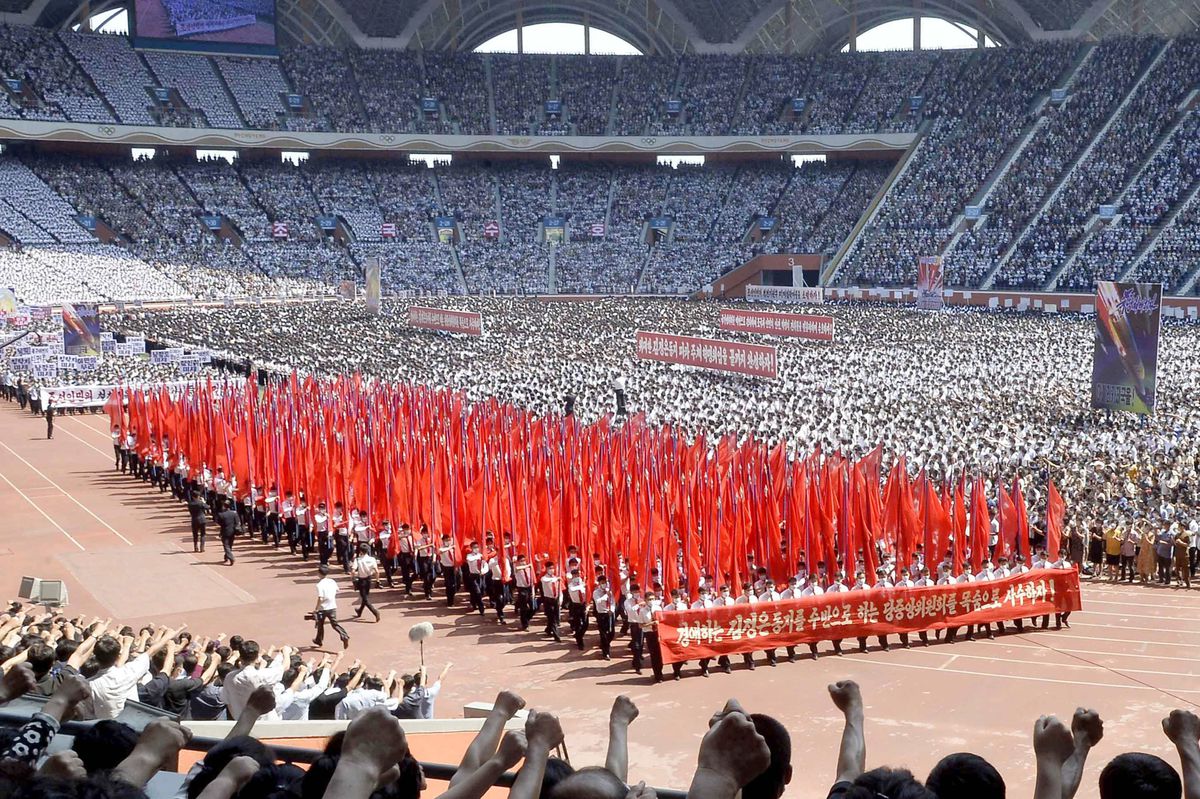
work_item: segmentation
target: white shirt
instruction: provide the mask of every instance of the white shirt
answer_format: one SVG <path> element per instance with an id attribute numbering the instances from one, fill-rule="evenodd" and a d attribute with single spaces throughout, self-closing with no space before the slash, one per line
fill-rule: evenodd
<path id="1" fill-rule="evenodd" d="M 326 576 L 317 583 L 317 594 L 320 601 L 320 610 L 336 610 L 336 596 L 338 589 L 336 581 L 331 577 Z"/>
<path id="2" fill-rule="evenodd" d="M 127 661 L 124 665 L 111 667 L 99 673 L 88 682 L 91 692 L 91 716 L 97 719 L 114 719 L 119 716 L 128 700 L 138 700 L 137 686 L 149 670 L 150 662 L 148 655 L 142 654 Z"/>
<path id="3" fill-rule="evenodd" d="M 815 596 L 823 595 L 824 591 L 817 583 L 810 582 L 806 588 L 800 593 L 800 597 Z"/>
<path id="4" fill-rule="evenodd" d="M 557 575 L 546 574 L 541 577 L 541 587 L 543 597 L 550 599 L 558 599 L 561 594 L 561 578 Z"/>
<path id="5" fill-rule="evenodd" d="M 613 597 L 610 589 L 606 586 L 602 587 L 597 587 L 592 593 L 593 603 L 597 614 L 613 613 Z"/>
<path id="6" fill-rule="evenodd" d="M 354 573 L 357 578 L 368 578 L 372 577 L 376 574 L 378 567 L 378 563 L 376 559 L 369 555 L 361 555 L 353 562 Z"/>
<path id="7" fill-rule="evenodd" d="M 273 687 L 282 677 L 286 665 L 282 653 L 278 653 L 267 667 L 251 665 L 230 674 L 222 687 L 221 694 L 231 718 L 237 719 L 244 710 L 250 696 L 256 688 L 264 686 Z M 260 717 L 262 721 L 280 721 L 277 709 Z"/>
<path id="8" fill-rule="evenodd" d="M 347 694 L 335 709 L 335 718 L 341 720 L 353 720 L 370 709 L 379 706 L 383 706 L 390 710 L 395 709 L 399 703 L 397 699 L 390 697 L 382 691 L 375 689 L 357 688 Z"/>
<path id="9" fill-rule="evenodd" d="M 323 668 L 320 680 L 313 684 L 311 678 L 306 681 L 310 685 L 294 691 L 285 688 L 276 694 L 276 710 L 283 720 L 307 720 L 311 701 L 323 694 L 329 685 L 331 673 L 330 668 Z"/>

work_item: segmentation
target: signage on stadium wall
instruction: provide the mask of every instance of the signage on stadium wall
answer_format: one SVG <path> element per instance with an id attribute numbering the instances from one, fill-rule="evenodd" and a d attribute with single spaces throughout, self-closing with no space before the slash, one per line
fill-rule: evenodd
<path id="1" fill-rule="evenodd" d="M 22 80 L 13 78 L 5 78 L 5 84 L 10 91 L 15 94 L 20 94 L 23 90 L 23 84 Z"/>
<path id="2" fill-rule="evenodd" d="M 606 225 L 602 221 L 597 223 L 592 223 L 589 227 L 589 235 L 593 238 L 603 238 L 606 234 Z"/>
<path id="3" fill-rule="evenodd" d="M 387 222 L 381 224 L 381 238 L 397 238 L 397 227 L 395 223 L 385 223 Z"/>
<path id="4" fill-rule="evenodd" d="M 924 97 L 920 95 L 915 95 L 910 97 L 910 111 L 915 112 L 919 111 L 923 107 Z"/>
<path id="5" fill-rule="evenodd" d="M 650 229 L 660 231 L 666 231 L 670 229 L 672 222 L 672 217 L 659 216 L 657 217 L 652 217 L 649 221 L 649 225 Z"/>
<path id="6" fill-rule="evenodd" d="M 170 101 L 170 91 L 168 88 L 156 87 L 154 89 L 154 94 L 157 100 L 162 104 L 168 104 Z"/>
<path id="7" fill-rule="evenodd" d="M 665 108 L 667 113 L 676 115 L 681 113 L 683 109 L 683 104 L 681 100 L 675 99 L 665 101 Z"/>
<path id="8" fill-rule="evenodd" d="M 319 228 L 323 231 L 332 231 L 337 229 L 337 219 L 336 215 L 317 215 L 315 220 Z"/>
<path id="9" fill-rule="evenodd" d="M 964 211 L 964 218 L 967 220 L 978 220 L 982 214 L 982 205 L 966 205 Z"/>
<path id="10" fill-rule="evenodd" d="M 792 111 L 794 115 L 800 115 L 805 111 L 807 104 L 807 99 L 802 97 L 792 98 L 791 105 Z"/>
<path id="11" fill-rule="evenodd" d="M 677 364 L 718 371 L 768 378 L 778 377 L 778 349 L 772 346 L 644 331 L 636 331 L 636 354 L 641 359 Z"/>
<path id="12" fill-rule="evenodd" d="M 658 616 L 659 642 L 664 663 L 671 663 L 760 651 L 808 643 L 944 629 L 1074 611 L 1081 609 L 1079 574 L 1073 569 L 1038 569 L 996 581 L 916 588 L 885 588 L 832 593 L 789 600 L 724 606 L 707 609 L 662 612 Z"/>
<path id="13" fill-rule="evenodd" d="M 793 337 L 821 341 L 834 341 L 834 317 L 815 315 L 807 315 L 729 308 L 720 310 L 719 329 L 730 331 Z"/>
<path id="14" fill-rule="evenodd" d="M 1066 88 L 1052 88 L 1050 94 L 1050 100 L 1054 103 L 1063 103 L 1067 98 L 1068 92 Z"/>
<path id="15" fill-rule="evenodd" d="M 437 98 L 433 97 L 425 97 L 421 99 L 421 110 L 425 113 L 436 113 L 439 109 L 439 102 Z"/>
<path id="16" fill-rule="evenodd" d="M 211 230 L 215 231 L 220 229 L 222 226 L 222 216 L 218 215 L 202 215 L 201 219 L 204 225 Z"/>
<path id="17" fill-rule="evenodd" d="M 940 256 L 929 256 L 919 258 L 917 277 L 917 308 L 925 310 L 941 310 L 944 306 L 944 276 Z"/>
<path id="18" fill-rule="evenodd" d="M 75 217 L 81 226 L 90 232 L 95 232 L 97 224 L 97 218 L 93 215 L 80 214 Z"/>
<path id="19" fill-rule="evenodd" d="M 544 104 L 544 114 L 556 116 L 562 113 L 562 100 L 546 100 Z"/>
<path id="20" fill-rule="evenodd" d="M 483 334 L 483 324 L 482 315 L 478 313 L 432 308 L 420 306 L 413 306 L 408 309 L 408 322 L 410 326 L 424 329 L 478 336 Z"/>
<path id="21" fill-rule="evenodd" d="M 276 239 L 286 239 L 289 235 L 289 231 L 287 223 L 282 221 L 276 221 L 271 223 L 271 229 L 272 237 Z"/>
<path id="22" fill-rule="evenodd" d="M 753 302 L 763 302 L 809 304 L 824 304 L 823 287 L 746 285 L 745 291 L 745 300 Z"/>
<path id="23" fill-rule="evenodd" d="M 776 217 L 764 216 L 759 218 L 758 225 L 760 231 L 766 232 L 772 230 L 776 224 Z"/>
<path id="24" fill-rule="evenodd" d="M 286 96 L 286 102 L 288 107 L 292 109 L 301 109 L 303 106 L 303 98 L 301 94 L 289 93 Z"/>
<path id="25" fill-rule="evenodd" d="M 1095 339 L 1092 378 L 1092 408 L 1118 410 L 1141 414 L 1154 414 L 1156 399 L 1157 360 L 1161 327 L 1162 301 L 1162 283 L 1122 283 L 1102 280 L 1097 286 Z"/>
<path id="26" fill-rule="evenodd" d="M 1098 215 L 1101 220 L 1112 220 L 1116 214 L 1116 205 L 1112 204 L 1104 204 L 1098 206 Z"/>
<path id="27" fill-rule="evenodd" d="M 500 226 L 498 222 L 494 220 L 485 221 L 483 228 L 483 234 L 485 238 L 490 238 L 492 239 L 499 238 L 500 232 Z"/>

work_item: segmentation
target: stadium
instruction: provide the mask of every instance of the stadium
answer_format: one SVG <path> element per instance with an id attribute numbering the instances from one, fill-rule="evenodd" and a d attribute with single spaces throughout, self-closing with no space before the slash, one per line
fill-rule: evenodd
<path id="1" fill-rule="evenodd" d="M 1196 576 L 1200 552 L 1200 1 L 1164 0 L 0 0 L 0 582 L 11 597 L 0 615 L 0 797 L 444 797 L 448 799 L 735 799 L 923 799 L 1200 797 Z"/>

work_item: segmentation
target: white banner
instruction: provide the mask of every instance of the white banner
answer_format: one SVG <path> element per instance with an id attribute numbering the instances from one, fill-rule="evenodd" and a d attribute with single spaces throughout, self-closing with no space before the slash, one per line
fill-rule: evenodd
<path id="1" fill-rule="evenodd" d="M 82 407 L 103 406 L 117 389 L 118 385 L 83 385 L 81 386 L 62 386 L 46 389 L 53 404 L 59 407 Z M 197 381 L 173 381 L 146 386 L 146 388 L 166 387 L 174 399 L 186 389 L 197 385 Z M 225 385 L 240 385 L 245 382 L 244 378 L 232 378 L 226 381 L 213 382 L 213 396 L 219 398 Z"/>
<path id="2" fill-rule="evenodd" d="M 750 302 L 800 303 L 805 304 L 824 304 L 823 287 L 795 287 L 748 285 L 746 288 L 745 299 Z"/>
<path id="3" fill-rule="evenodd" d="M 58 366 L 54 363 L 36 363 L 32 365 L 32 374 L 35 379 L 47 379 L 56 378 L 58 373 Z"/>
<path id="4" fill-rule="evenodd" d="M 150 352 L 150 359 L 152 364 L 166 364 L 177 363 L 184 357 L 184 349 L 181 347 L 177 348 L 168 348 L 156 350 Z"/>

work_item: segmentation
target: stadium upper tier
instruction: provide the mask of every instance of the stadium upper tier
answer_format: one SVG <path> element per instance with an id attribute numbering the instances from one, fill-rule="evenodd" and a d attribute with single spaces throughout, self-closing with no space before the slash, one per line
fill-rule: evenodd
<path id="1" fill-rule="evenodd" d="M 724 161 L 675 170 L 646 164 L 590 162 L 466 162 L 426 170 L 395 160 L 316 157 L 301 167 L 285 166 L 247 149 L 235 164 L 195 162 L 186 151 L 143 164 L 111 156 L 50 155 L 20 146 L 3 160 L 0 232 L 26 247 L 1 274 L 37 274 L 29 258 L 64 270 L 75 262 L 53 254 L 84 246 L 96 258 L 96 242 L 73 217 L 95 217 L 105 240 L 115 236 L 123 269 L 153 272 L 144 292 L 103 284 L 104 268 L 85 276 L 67 271 L 62 288 L 39 286 L 28 295 L 134 297 L 320 292 L 360 275 L 365 258 L 379 256 L 387 290 L 538 292 L 692 292 L 757 252 L 818 253 L 827 257 L 827 279 L 840 284 L 911 286 L 919 256 L 943 255 L 950 286 L 1089 290 L 1097 278 L 1157 279 L 1172 293 L 1193 293 L 1200 273 L 1200 129 L 1194 87 L 1200 83 L 1200 39 L 1119 36 L 1094 44 L 1059 42 L 973 51 L 810 56 L 530 57 L 305 48 L 286 50 L 281 60 L 136 53 L 125 39 L 0 26 L 7 103 L 0 116 L 180 125 L 246 123 L 299 128 L 426 131 L 430 133 L 623 134 L 916 131 L 916 143 L 900 161 L 836 160 L 795 169 L 783 161 Z M 543 219 L 564 217 L 566 246 L 549 247 Z M 453 243 L 440 244 L 437 219 L 452 218 Z M 546 99 L 562 100 L 561 117 L 546 118 Z M 679 115 L 667 113 L 671 97 L 682 103 Z"/>

